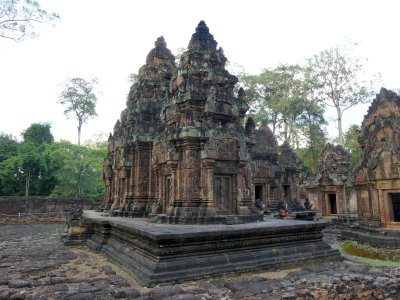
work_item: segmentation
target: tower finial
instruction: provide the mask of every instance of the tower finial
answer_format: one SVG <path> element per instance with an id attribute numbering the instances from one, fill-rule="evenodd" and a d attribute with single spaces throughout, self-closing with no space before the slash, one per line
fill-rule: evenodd
<path id="1" fill-rule="evenodd" d="M 158 48 L 166 48 L 167 45 L 166 44 L 165 40 L 163 36 L 160 36 L 160 38 L 159 36 L 155 42 L 155 47 Z"/>
<path id="2" fill-rule="evenodd" d="M 195 30 L 195 33 L 193 34 L 191 39 L 189 43 L 188 49 L 192 48 L 193 49 L 204 50 L 206 49 L 215 50 L 217 46 L 217 42 L 214 39 L 213 35 L 209 33 L 209 29 L 204 21 L 203 20 L 199 22 L 199 23 Z"/>

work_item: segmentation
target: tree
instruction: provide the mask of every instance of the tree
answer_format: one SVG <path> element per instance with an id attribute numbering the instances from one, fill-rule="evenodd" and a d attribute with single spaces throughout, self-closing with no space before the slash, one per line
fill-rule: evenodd
<path id="1" fill-rule="evenodd" d="M 22 137 L 23 135 L 24 142 L 30 142 L 34 144 L 36 146 L 40 146 L 46 143 L 50 143 L 54 142 L 54 138 L 52 134 L 51 133 L 51 125 L 47 123 L 34 123 L 24 131 L 22 133 Z"/>
<path id="2" fill-rule="evenodd" d="M 42 196 L 49 195 L 55 184 L 55 179 L 52 175 L 51 171 L 48 166 L 48 161 L 44 154 L 46 145 L 52 143 L 54 139 L 50 131 L 51 127 L 49 124 L 36 123 L 27 128 L 22 134 L 24 140 L 20 143 L 13 140 L 7 135 L 3 135 L 0 139 L 0 194 L 7 195 L 40 195 Z"/>
<path id="3" fill-rule="evenodd" d="M 360 133 L 360 126 L 358 125 L 352 124 L 345 133 L 344 136 L 344 146 L 350 155 L 351 158 L 350 167 L 352 170 L 355 167 L 361 158 L 363 154 L 363 151 L 358 142 L 358 138 Z"/>
<path id="4" fill-rule="evenodd" d="M 16 172 L 16 168 L 11 158 L 16 157 L 18 153 L 18 151 L 20 144 L 10 135 L 4 133 L 0 133 L 0 195 L 15 195 L 18 191 L 22 190 L 22 184 L 20 179 L 14 176 Z"/>
<path id="5" fill-rule="evenodd" d="M 56 170 L 55 174 L 57 178 L 57 183 L 51 195 L 56 196 L 79 197 L 79 196 L 92 197 L 102 196 L 104 193 L 104 186 L 101 178 L 103 161 L 107 151 L 107 146 L 105 142 L 101 144 L 97 143 L 89 146 L 82 146 L 74 145 L 67 141 L 62 141 L 51 144 L 47 149 L 48 156 L 50 157 L 51 166 Z"/>
<path id="6" fill-rule="evenodd" d="M 324 101 L 325 105 L 335 108 L 338 128 L 339 144 L 344 145 L 342 122 L 343 113 L 350 108 L 360 103 L 366 103 L 369 101 L 368 97 L 372 95 L 372 82 L 369 82 L 361 80 L 361 73 L 365 70 L 360 58 L 354 57 L 350 55 L 348 49 L 337 46 L 336 47 L 328 49 L 308 59 L 308 67 L 314 70 L 317 75 L 315 79 L 319 86 L 319 97 Z"/>
<path id="7" fill-rule="evenodd" d="M 97 116 L 95 109 L 97 100 L 97 97 L 94 91 L 98 84 L 98 78 L 93 78 L 92 80 L 88 81 L 82 78 L 74 78 L 70 79 L 67 79 L 62 85 L 64 88 L 59 97 L 58 103 L 66 106 L 64 113 L 68 118 L 72 114 L 77 119 L 78 123 L 78 145 L 80 145 L 81 131 L 82 125 L 90 118 Z"/>
<path id="8" fill-rule="evenodd" d="M 256 122 L 261 121 L 268 123 L 271 127 L 274 134 L 278 134 L 278 128 L 281 131 L 283 140 L 290 141 L 292 136 L 294 127 L 294 122 L 298 115 L 301 108 L 299 89 L 300 82 L 298 78 L 300 67 L 296 65 L 280 65 L 275 68 L 266 69 L 259 75 L 252 75 L 245 77 L 245 84 L 246 94 L 249 100 L 251 107 L 253 116 Z"/>
<path id="9" fill-rule="evenodd" d="M 301 71 L 302 73 L 301 93 L 304 100 L 302 112 L 296 125 L 298 130 L 301 134 L 302 143 L 305 147 L 297 151 L 300 158 L 307 169 L 313 173 L 316 173 L 319 167 L 319 160 L 320 154 L 324 148 L 326 143 L 326 132 L 324 129 L 326 122 L 324 116 L 324 109 L 322 101 L 319 97 L 318 90 L 319 86 L 316 78 L 317 74 L 310 68 L 305 68 L 303 67 Z"/>
<path id="10" fill-rule="evenodd" d="M 50 23 L 60 17 L 55 13 L 49 13 L 45 10 L 41 8 L 38 2 L 34 0 L 2 0 L 0 3 L 0 37 L 16 41 L 20 41 L 28 37 L 33 38 L 37 36 L 35 29 L 35 24 L 42 23 Z"/>
<path id="11" fill-rule="evenodd" d="M 281 140 L 288 141 L 293 147 L 297 149 L 306 145 L 313 147 L 313 143 L 312 139 L 319 136 L 325 136 L 321 127 L 326 124 L 323 116 L 324 110 L 321 104 L 321 100 L 316 96 L 315 91 L 316 87 L 312 78 L 313 74 L 310 70 L 297 65 L 280 65 L 274 68 L 266 69 L 259 75 L 249 75 L 239 78 L 246 91 L 246 97 L 250 106 L 249 114 L 258 124 L 262 123 L 266 123 L 270 125 L 272 130 Z"/>
<path id="12" fill-rule="evenodd" d="M 46 144 L 50 144 L 55 140 L 51 132 L 51 126 L 47 123 L 34 123 L 21 133 L 24 139 L 19 149 L 18 155 L 15 159 L 17 164 L 19 173 L 25 177 L 25 196 L 29 195 L 32 188 L 32 182 L 34 185 L 32 194 L 39 195 L 48 195 L 54 186 L 54 177 L 48 171 L 48 162 L 44 154 Z"/>
<path id="13" fill-rule="evenodd" d="M 11 157 L 16 155 L 18 150 L 19 143 L 10 135 L 1 132 L 0 135 L 0 162 L 4 161 Z"/>

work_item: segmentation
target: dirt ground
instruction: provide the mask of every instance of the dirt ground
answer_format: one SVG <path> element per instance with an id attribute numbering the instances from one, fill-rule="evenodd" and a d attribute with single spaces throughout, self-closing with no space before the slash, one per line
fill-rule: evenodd
<path id="1" fill-rule="evenodd" d="M 225 276 L 151 288 L 142 287 L 136 283 L 128 273 L 99 254 L 91 251 L 85 247 L 67 247 L 62 244 L 60 237 L 66 225 L 59 223 L 39 223 L 37 224 L 20 224 L 0 226 L 0 299 L 146 299 L 196 299 L 200 300 L 227 299 L 400 299 L 400 267 L 372 265 L 347 255 L 343 262 L 318 263 L 305 265 L 299 268 L 243 274 L 236 276 Z M 335 234 L 327 233 L 326 239 L 332 244 L 336 243 Z"/>

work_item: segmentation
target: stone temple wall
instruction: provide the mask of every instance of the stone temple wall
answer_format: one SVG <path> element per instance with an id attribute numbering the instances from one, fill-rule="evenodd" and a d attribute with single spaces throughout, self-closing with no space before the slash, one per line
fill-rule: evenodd
<path id="1" fill-rule="evenodd" d="M 76 203 L 82 203 L 84 209 L 98 209 L 101 203 L 99 199 L 92 201 L 85 200 L 81 199 L 65 198 L 52 198 L 31 196 L 27 197 L 8 197 L 2 196 L 0 199 L 0 216 L 13 215 L 17 215 L 18 213 L 25 214 L 33 214 L 56 213 L 64 212 L 70 210 L 72 205 Z"/>

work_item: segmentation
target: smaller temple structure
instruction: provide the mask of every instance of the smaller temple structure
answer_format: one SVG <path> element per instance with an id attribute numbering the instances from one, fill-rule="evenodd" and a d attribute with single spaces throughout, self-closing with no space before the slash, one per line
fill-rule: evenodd
<path id="1" fill-rule="evenodd" d="M 354 239 L 381 247 L 400 247 L 400 231 L 392 229 L 400 229 L 400 110 L 400 98 L 395 92 L 382 88 L 372 103 L 363 121 L 359 138 L 359 143 L 364 152 L 362 157 L 354 172 L 355 179 L 354 183 L 357 195 L 359 226 L 342 232 L 342 238 Z"/>
<path id="2" fill-rule="evenodd" d="M 369 226 L 382 227 L 400 228 L 400 171 L 399 167 L 400 161 L 400 97 L 392 91 L 382 88 L 380 92 L 376 97 L 370 107 L 363 121 L 359 138 L 359 142 L 364 152 L 361 160 L 355 171 L 355 186 L 357 191 L 358 207 L 358 213 L 361 224 Z"/>
<path id="3" fill-rule="evenodd" d="M 265 124 L 259 128 L 255 129 L 254 123 L 251 117 L 247 119 L 246 127 L 246 131 L 249 138 L 247 142 L 250 154 L 254 186 L 254 195 L 255 199 L 259 199 L 268 206 L 270 210 L 278 210 L 278 205 L 279 201 L 283 200 L 290 204 L 295 203 L 299 200 L 299 178 L 301 161 L 286 141 L 279 147 L 276 137 L 271 129 Z"/>
<path id="4" fill-rule="evenodd" d="M 357 214 L 357 205 L 355 191 L 352 182 L 352 175 L 349 167 L 350 163 L 350 157 L 346 150 L 340 145 L 335 145 L 328 143 L 320 156 L 319 163 L 320 167 L 317 175 L 304 185 L 307 191 L 308 197 L 314 208 L 324 216 L 354 218 Z"/>

